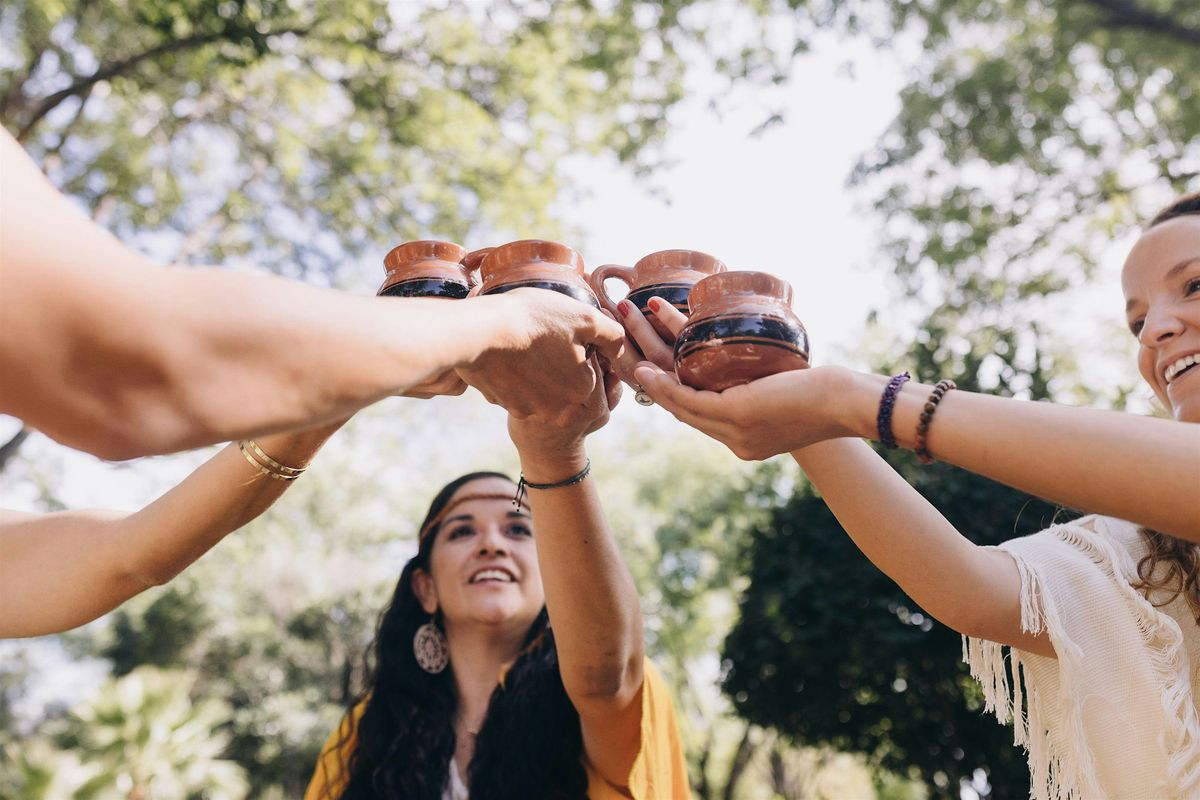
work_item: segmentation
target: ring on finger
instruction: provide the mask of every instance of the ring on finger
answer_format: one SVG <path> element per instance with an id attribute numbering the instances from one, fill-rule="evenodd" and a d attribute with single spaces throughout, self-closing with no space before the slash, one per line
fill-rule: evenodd
<path id="1" fill-rule="evenodd" d="M 654 405 L 654 400 L 645 391 L 641 384 L 634 384 L 635 394 L 635 401 L 642 406 L 650 406 Z"/>

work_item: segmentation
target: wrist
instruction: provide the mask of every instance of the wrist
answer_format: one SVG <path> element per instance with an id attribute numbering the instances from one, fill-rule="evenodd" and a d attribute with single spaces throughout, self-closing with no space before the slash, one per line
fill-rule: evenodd
<path id="1" fill-rule="evenodd" d="M 873 440 L 878 438 L 878 419 L 879 403 L 890 378 L 868 373 L 863 373 L 846 370 L 838 390 L 840 401 L 836 403 L 837 426 L 844 431 L 843 436 Z"/>
<path id="2" fill-rule="evenodd" d="M 462 342 L 462 349 L 452 365 L 455 369 L 469 367 L 504 339 L 503 333 L 509 329 L 509 305 L 502 296 L 484 296 L 478 295 L 454 301 L 455 321 L 455 331 L 450 334 Z"/>
<path id="3" fill-rule="evenodd" d="M 583 442 L 571 446 L 548 448 L 518 448 L 522 475 L 530 482 L 540 484 L 556 483 L 569 478 L 584 469 L 589 462 Z"/>

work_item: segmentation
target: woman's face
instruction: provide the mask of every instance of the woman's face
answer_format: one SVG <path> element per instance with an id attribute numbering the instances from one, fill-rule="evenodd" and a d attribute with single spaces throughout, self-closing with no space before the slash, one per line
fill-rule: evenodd
<path id="1" fill-rule="evenodd" d="M 435 533 L 428 574 L 418 571 L 415 576 L 414 589 L 425 610 L 430 613 L 440 608 L 448 630 L 471 624 L 508 627 L 524 632 L 540 612 L 545 599 L 533 537 L 532 519 L 525 508 L 515 508 L 511 499 L 480 498 L 466 500 L 454 507 Z M 451 504 L 461 497 L 480 494 L 502 494 L 509 498 L 516 494 L 516 486 L 505 479 L 490 477 L 463 484 L 450 499 Z"/>
<path id="2" fill-rule="evenodd" d="M 1122 281 L 1127 304 L 1127 321 L 1139 344 L 1138 364 L 1140 373 L 1177 420 L 1200 423 L 1200 367 L 1194 365 L 1200 359 L 1200 215 L 1188 215 L 1169 220 L 1150 229 L 1137 241 L 1124 266 Z"/>

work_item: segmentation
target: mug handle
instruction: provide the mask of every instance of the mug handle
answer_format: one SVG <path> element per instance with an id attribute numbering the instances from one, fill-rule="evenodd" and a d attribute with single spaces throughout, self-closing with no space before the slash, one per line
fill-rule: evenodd
<path id="1" fill-rule="evenodd" d="M 634 280 L 634 270 L 630 267 L 613 264 L 607 264 L 594 269 L 587 279 L 602 306 L 619 319 L 619 315 L 616 308 L 617 304 L 608 295 L 604 287 L 605 279 L 614 278 L 621 281 L 631 288 Z"/>

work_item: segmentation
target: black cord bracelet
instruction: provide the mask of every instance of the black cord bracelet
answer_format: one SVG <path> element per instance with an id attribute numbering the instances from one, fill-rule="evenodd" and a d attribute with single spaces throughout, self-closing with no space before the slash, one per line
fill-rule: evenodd
<path id="1" fill-rule="evenodd" d="M 514 505 L 519 507 L 522 499 L 526 494 L 526 489 L 546 490 L 570 486 L 581 482 L 590 474 L 591 464 L 589 457 L 583 469 L 571 477 L 555 483 L 540 484 L 527 481 L 523 474 L 521 474 L 513 501 Z"/>

